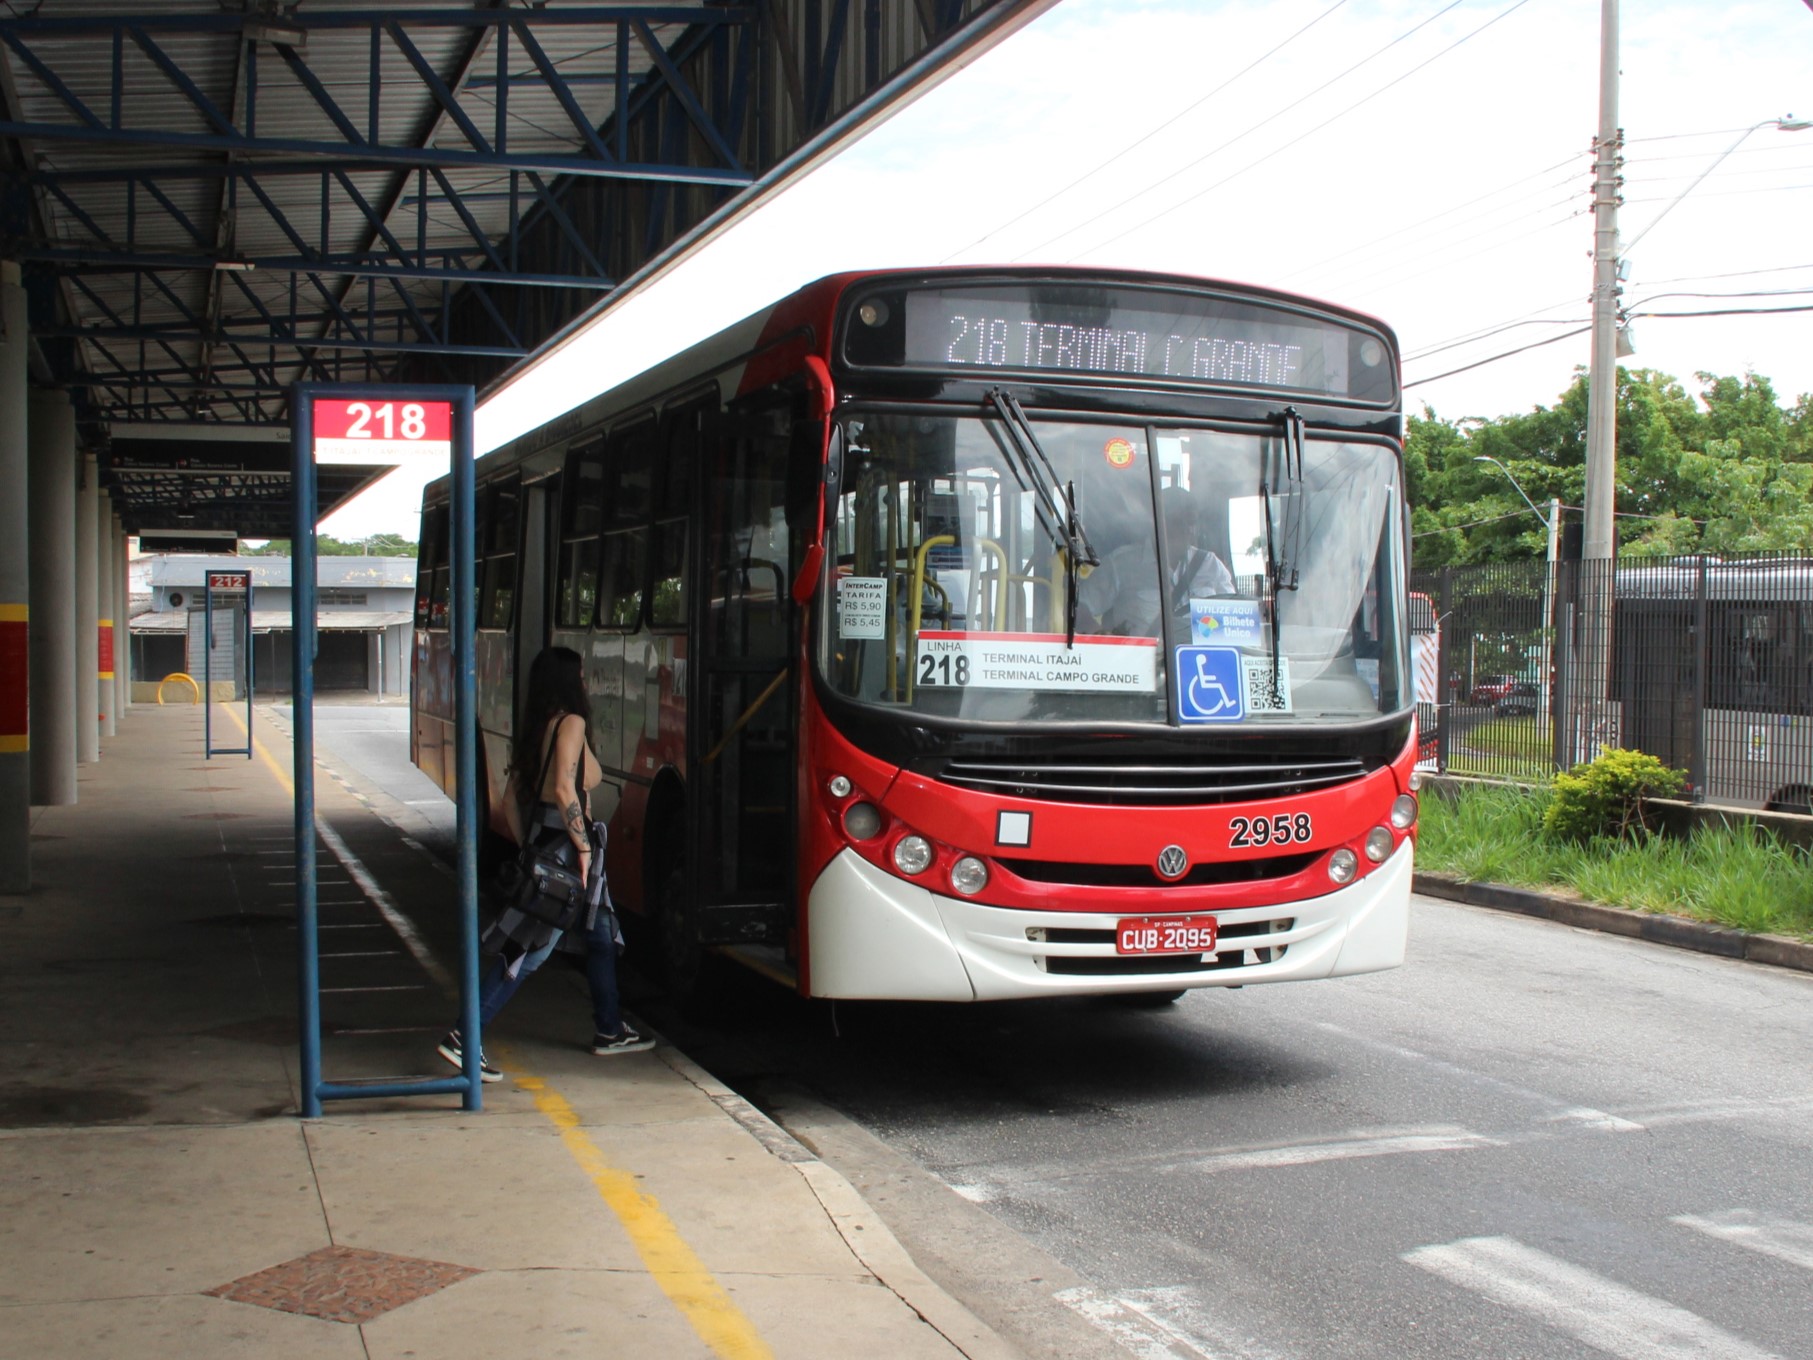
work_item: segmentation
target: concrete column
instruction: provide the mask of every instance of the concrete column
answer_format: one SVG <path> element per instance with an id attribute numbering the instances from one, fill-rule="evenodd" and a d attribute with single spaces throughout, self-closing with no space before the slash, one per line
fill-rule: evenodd
<path id="1" fill-rule="evenodd" d="M 116 600 L 118 584 L 115 566 L 112 505 L 110 493 L 101 490 L 97 504 L 96 535 L 97 565 L 97 698 L 102 738 L 116 735 L 117 725 L 115 638 Z"/>
<path id="2" fill-rule="evenodd" d="M 34 390 L 29 399 L 29 496 L 31 771 L 33 805 L 70 805 L 77 801 L 76 693 L 75 526 L 78 467 L 73 409 L 66 393 Z"/>
<path id="3" fill-rule="evenodd" d="M 98 677 L 98 558 L 97 539 L 98 477 L 95 458 L 90 453 L 82 460 L 83 478 L 76 496 L 75 584 L 75 614 L 77 666 L 75 692 L 78 761 L 88 763 L 100 760 Z"/>
<path id="4" fill-rule="evenodd" d="M 20 267 L 12 261 L 0 261 L 0 893 L 24 893 L 30 890 L 30 619 L 27 390 L 27 312 Z"/>
<path id="5" fill-rule="evenodd" d="M 400 697 L 406 693 L 409 678 L 411 629 L 404 624 L 387 628 L 388 652 L 391 662 L 386 681 L 389 693 Z"/>

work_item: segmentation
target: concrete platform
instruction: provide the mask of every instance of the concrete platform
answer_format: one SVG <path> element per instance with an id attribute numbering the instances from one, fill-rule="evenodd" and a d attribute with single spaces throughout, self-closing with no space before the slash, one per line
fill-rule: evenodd
<path id="1" fill-rule="evenodd" d="M 0 1353 L 16 1357 L 561 1357 L 1010 1357 L 1015 1351 L 922 1274 L 848 1182 L 667 1044 L 642 1054 L 592 1057 L 583 980 L 558 968 L 523 989 L 485 1043 L 507 1080 L 484 1088 L 484 1112 L 462 1113 L 454 1096 L 333 1103 L 320 1121 L 298 1119 L 290 752 L 283 728 L 259 715 L 255 756 L 204 758 L 200 708 L 134 707 L 96 765 L 81 768 L 79 804 L 33 813 L 34 891 L 0 905 Z M 324 1073 L 329 1079 L 447 1073 L 433 1046 L 454 1015 L 453 893 L 449 873 L 334 778 L 317 778 L 320 819 Z M 233 710 L 215 709 L 215 742 L 244 743 Z"/>

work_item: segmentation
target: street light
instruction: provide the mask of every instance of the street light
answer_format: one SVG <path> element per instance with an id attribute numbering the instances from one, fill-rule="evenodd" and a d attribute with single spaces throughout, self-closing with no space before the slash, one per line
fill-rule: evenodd
<path id="1" fill-rule="evenodd" d="M 1628 242 L 1622 244 L 1619 254 L 1622 259 L 1627 259 L 1631 250 L 1676 206 L 1702 182 L 1752 134 L 1765 127 L 1773 127 L 1784 132 L 1797 132 L 1813 127 L 1813 120 L 1796 120 L 1790 114 L 1780 118 L 1766 119 L 1747 128 L 1722 152 L 1685 188 L 1659 212 L 1653 220 Z"/>
<path id="2" fill-rule="evenodd" d="M 1476 455 L 1472 461 L 1492 464 L 1504 475 L 1545 528 L 1547 539 L 1546 565 L 1542 593 L 1542 613 L 1540 633 L 1541 678 L 1537 688 L 1539 722 L 1547 720 L 1549 711 L 1549 690 L 1551 682 L 1552 635 L 1553 631 L 1551 613 L 1557 561 L 1560 503 L 1558 498 L 1550 498 L 1550 513 L 1546 517 L 1537 507 L 1505 465 L 1492 456 Z"/>

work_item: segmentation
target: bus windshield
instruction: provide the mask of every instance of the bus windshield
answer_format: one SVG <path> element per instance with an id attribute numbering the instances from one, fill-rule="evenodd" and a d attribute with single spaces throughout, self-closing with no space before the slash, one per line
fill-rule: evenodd
<path id="1" fill-rule="evenodd" d="M 996 413 L 970 415 L 881 412 L 850 415 L 842 424 L 843 474 L 827 527 L 827 607 L 818 612 L 817 661 L 826 683 L 848 700 L 926 715 L 991 722 L 1066 721 L 1187 725 L 1349 723 L 1404 710 L 1410 702 L 1405 623 L 1398 615 L 1401 505 L 1396 458 L 1386 445 L 1294 436 L 1288 424 L 1246 431 L 1032 418 L 1036 450 L 1019 449 Z M 1076 517 L 1069 531 L 1050 512 L 1052 485 Z"/>

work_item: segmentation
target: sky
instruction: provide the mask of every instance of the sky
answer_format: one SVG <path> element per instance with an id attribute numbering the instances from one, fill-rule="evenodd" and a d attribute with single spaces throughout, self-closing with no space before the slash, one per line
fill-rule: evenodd
<path id="1" fill-rule="evenodd" d="M 478 448 L 484 452 L 825 274 L 847 269 L 945 264 L 1064 263 L 1150 269 L 1282 288 L 1370 312 L 1395 330 L 1403 346 L 1407 407 L 1452 420 L 1498 417 L 1554 403 L 1589 357 L 1587 326 L 1592 278 L 1592 143 L 1598 126 L 1600 5 L 1586 0 L 1063 0 L 1051 10 L 918 100 L 668 274 L 614 307 L 583 337 L 546 359 L 478 410 Z M 1697 393 L 1696 372 L 1768 377 L 1784 405 L 1813 390 L 1813 312 L 1665 318 L 1643 314 L 1813 305 L 1813 134 L 1756 125 L 1795 114 L 1813 120 L 1813 11 L 1803 0 L 1625 1 L 1621 13 L 1619 111 L 1626 138 L 1620 232 L 1630 264 L 1623 294 L 1637 351 L 1620 362 L 1671 374 Z M 341 539 L 394 531 L 415 538 L 423 474 L 399 470 L 322 523 Z"/>

